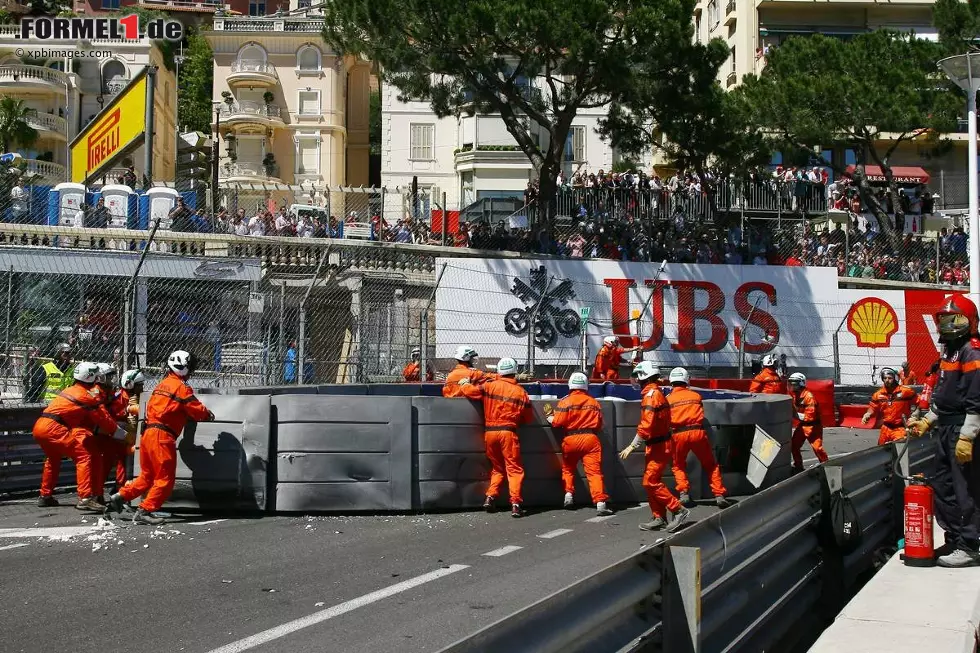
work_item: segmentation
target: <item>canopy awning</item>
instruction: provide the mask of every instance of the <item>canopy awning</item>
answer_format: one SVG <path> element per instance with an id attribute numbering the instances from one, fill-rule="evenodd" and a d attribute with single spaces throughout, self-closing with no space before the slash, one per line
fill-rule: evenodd
<path id="1" fill-rule="evenodd" d="M 930 179 L 930 175 L 923 168 L 915 166 L 893 166 L 891 169 L 893 178 L 897 184 L 927 184 Z M 887 180 L 880 166 L 865 165 L 865 172 L 867 179 L 870 183 L 886 183 Z M 849 176 L 853 174 L 855 166 L 851 165 L 846 169 Z"/>

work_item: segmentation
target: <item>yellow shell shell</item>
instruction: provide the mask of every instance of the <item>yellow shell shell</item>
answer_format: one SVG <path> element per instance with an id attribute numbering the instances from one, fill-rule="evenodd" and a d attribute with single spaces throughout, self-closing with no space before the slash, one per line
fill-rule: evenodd
<path id="1" fill-rule="evenodd" d="M 893 310 L 882 302 L 873 301 L 864 303 L 854 309 L 849 318 L 849 328 L 858 335 L 865 345 L 884 345 L 890 336 L 896 332 L 898 328 Z"/>

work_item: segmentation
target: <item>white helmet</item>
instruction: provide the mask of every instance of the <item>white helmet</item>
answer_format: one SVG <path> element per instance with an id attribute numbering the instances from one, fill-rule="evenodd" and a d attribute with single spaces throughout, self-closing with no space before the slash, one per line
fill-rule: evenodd
<path id="1" fill-rule="evenodd" d="M 797 372 L 793 372 L 788 378 L 788 386 L 793 387 L 802 388 L 806 386 L 807 381 L 806 377 L 803 373 Z"/>
<path id="2" fill-rule="evenodd" d="M 121 386 L 126 390 L 133 390 L 136 385 L 145 383 L 145 377 L 139 369 L 129 369 L 121 376 Z"/>
<path id="3" fill-rule="evenodd" d="M 96 363 L 99 371 L 99 383 L 108 384 L 114 383 L 117 372 L 115 368 L 110 363 Z"/>
<path id="4" fill-rule="evenodd" d="M 773 354 L 766 354 L 762 359 L 762 367 L 775 367 L 777 364 L 777 357 Z"/>
<path id="5" fill-rule="evenodd" d="M 421 352 L 421 348 L 415 347 L 417 348 L 413 348 L 412 353 L 411 351 L 412 356 L 420 356 Z"/>
<path id="6" fill-rule="evenodd" d="M 654 377 L 659 377 L 661 373 L 660 369 L 650 361 L 641 361 L 633 370 L 631 375 L 641 381 L 644 381 Z"/>
<path id="7" fill-rule="evenodd" d="M 688 371 L 682 367 L 674 367 L 669 374 L 669 381 L 672 385 L 676 383 L 688 385 L 690 381 L 690 377 Z"/>
<path id="8" fill-rule="evenodd" d="M 587 390 L 589 385 L 588 377 L 584 373 L 576 372 L 570 376 L 568 383 L 568 388 L 571 390 Z"/>
<path id="9" fill-rule="evenodd" d="M 603 343 L 607 345 L 613 345 L 617 344 L 618 340 L 616 336 L 607 336 L 603 338 Z"/>
<path id="10" fill-rule="evenodd" d="M 167 363 L 168 368 L 180 377 L 185 378 L 194 371 L 196 364 L 196 359 L 193 354 L 187 352 L 182 350 L 176 350 L 169 355 Z"/>
<path id="11" fill-rule="evenodd" d="M 471 362 L 478 357 L 477 353 L 471 346 L 461 345 L 457 347 L 455 354 L 455 360 L 462 362 Z"/>
<path id="12" fill-rule="evenodd" d="M 512 376 L 517 374 L 518 366 L 515 360 L 511 358 L 501 358 L 497 364 L 497 371 L 500 376 Z"/>
<path id="13" fill-rule="evenodd" d="M 74 380 L 83 383 L 95 383 L 99 378 L 99 367 L 97 363 L 87 362 L 82 362 L 77 364 L 74 370 L 73 375 Z"/>

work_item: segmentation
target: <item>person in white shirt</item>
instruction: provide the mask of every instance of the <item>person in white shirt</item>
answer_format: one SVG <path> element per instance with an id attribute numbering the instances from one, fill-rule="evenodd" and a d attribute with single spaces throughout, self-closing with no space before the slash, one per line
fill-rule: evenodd
<path id="1" fill-rule="evenodd" d="M 251 218 L 248 225 L 249 231 L 249 235 L 256 236 L 265 236 L 265 221 L 260 211 L 256 215 Z"/>
<path id="2" fill-rule="evenodd" d="M 14 183 L 10 193 L 12 218 L 14 223 L 22 223 L 27 221 L 26 219 L 28 212 L 28 204 L 26 198 L 26 194 L 23 188 L 22 184 L 19 180 Z"/>
<path id="3" fill-rule="evenodd" d="M 284 212 L 280 212 L 276 218 L 275 223 L 276 235 L 281 236 L 288 235 L 288 231 L 290 224 L 289 216 Z"/>

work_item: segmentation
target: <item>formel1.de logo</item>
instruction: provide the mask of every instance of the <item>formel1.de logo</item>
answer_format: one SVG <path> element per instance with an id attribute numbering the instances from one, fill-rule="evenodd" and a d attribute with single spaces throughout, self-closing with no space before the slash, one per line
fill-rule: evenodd
<path id="1" fill-rule="evenodd" d="M 88 17 L 84 18 L 46 17 L 25 17 L 21 19 L 19 38 L 23 40 L 60 40 L 83 41 L 114 39 L 137 40 L 145 37 L 154 40 L 180 41 L 183 37 L 184 28 L 181 22 L 160 18 L 149 21 L 141 28 L 138 15 L 133 14 L 122 18 L 104 18 Z"/>

